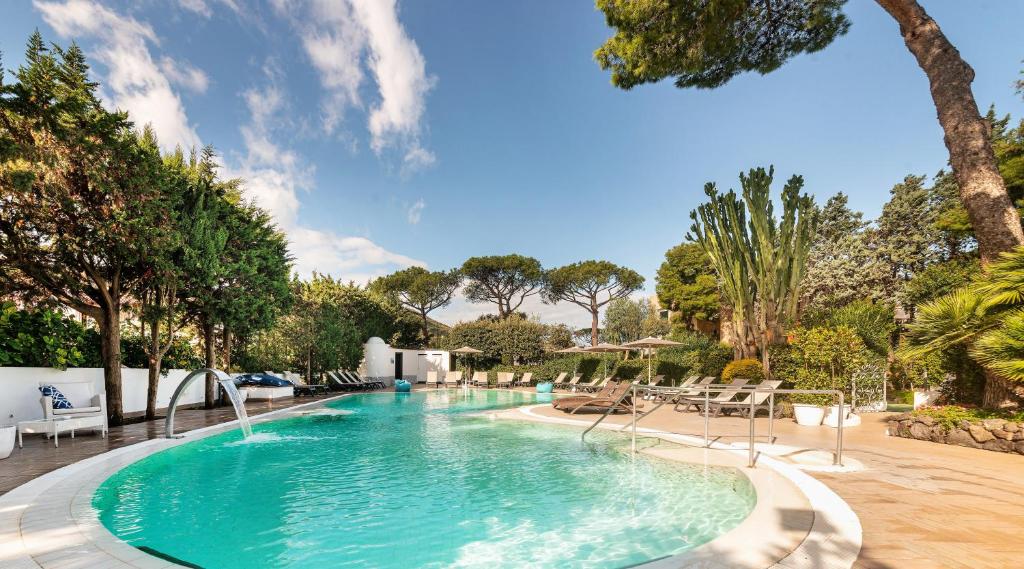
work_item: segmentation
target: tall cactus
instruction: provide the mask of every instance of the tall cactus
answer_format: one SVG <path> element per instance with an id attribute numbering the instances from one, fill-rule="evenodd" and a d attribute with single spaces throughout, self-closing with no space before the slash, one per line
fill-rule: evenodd
<path id="1" fill-rule="evenodd" d="M 710 202 L 701 205 L 690 215 L 694 222 L 687 237 L 699 243 L 711 259 L 719 276 L 723 293 L 732 305 L 736 352 L 739 357 L 749 357 L 759 349 L 766 371 L 768 367 L 768 346 L 781 340 L 784 334 L 784 325 L 796 318 L 799 284 L 804 275 L 807 256 L 814 233 L 817 215 L 813 198 L 806 194 L 800 195 L 804 180 L 799 176 L 790 177 L 781 194 L 782 216 L 779 221 L 775 217 L 770 192 L 775 170 L 772 166 L 767 172 L 762 168 L 751 169 L 747 175 L 741 173 L 742 201 L 733 190 L 720 195 L 713 183 L 705 184 L 705 190 Z"/>

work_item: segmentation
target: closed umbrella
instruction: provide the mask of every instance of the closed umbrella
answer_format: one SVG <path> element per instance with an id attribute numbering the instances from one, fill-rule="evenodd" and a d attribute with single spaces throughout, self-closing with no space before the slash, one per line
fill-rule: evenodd
<path id="1" fill-rule="evenodd" d="M 643 339 L 623 344 L 623 347 L 630 348 L 648 349 L 648 385 L 650 385 L 652 380 L 652 369 L 653 351 L 658 348 L 683 345 L 679 342 L 652 337 L 648 337 Z"/>

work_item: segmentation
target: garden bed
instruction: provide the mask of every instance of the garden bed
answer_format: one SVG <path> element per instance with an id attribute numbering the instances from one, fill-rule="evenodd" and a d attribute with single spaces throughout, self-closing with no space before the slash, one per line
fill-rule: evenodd
<path id="1" fill-rule="evenodd" d="M 888 421 L 888 435 L 1000 452 L 1024 454 L 1024 413 L 999 413 L 953 406 L 923 409 L 894 416 Z"/>

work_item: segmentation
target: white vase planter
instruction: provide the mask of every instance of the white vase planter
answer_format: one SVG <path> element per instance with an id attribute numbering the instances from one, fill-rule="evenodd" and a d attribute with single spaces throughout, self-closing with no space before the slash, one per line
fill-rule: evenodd
<path id="1" fill-rule="evenodd" d="M 808 404 L 803 404 L 795 403 L 793 406 L 794 417 L 798 425 L 809 426 L 817 426 L 821 425 L 825 413 L 825 409 L 818 405 Z"/>
<path id="2" fill-rule="evenodd" d="M 832 405 L 824 409 L 823 424 L 830 427 L 838 427 L 839 409 L 839 405 Z M 849 424 L 848 420 L 850 419 L 852 410 L 850 405 L 843 405 L 843 413 L 844 427 L 853 425 Z"/>
<path id="3" fill-rule="evenodd" d="M 6 459 L 12 452 L 14 447 L 16 431 L 16 426 L 0 426 L 0 459 Z"/>

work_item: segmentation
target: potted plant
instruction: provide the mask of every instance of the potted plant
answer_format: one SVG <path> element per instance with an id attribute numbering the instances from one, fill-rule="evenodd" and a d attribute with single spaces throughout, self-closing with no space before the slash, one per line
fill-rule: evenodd
<path id="1" fill-rule="evenodd" d="M 831 396 L 824 394 L 798 394 L 792 396 L 794 418 L 797 424 L 805 426 L 817 426 L 821 425 L 825 415 L 825 406 L 831 402 Z M 820 370 L 804 368 L 797 370 L 793 388 L 810 390 L 831 389 L 831 384 L 829 376 Z"/>
<path id="2" fill-rule="evenodd" d="M 0 425 L 0 459 L 6 459 L 12 452 L 14 447 L 16 431 L 16 427 L 13 425 Z"/>

